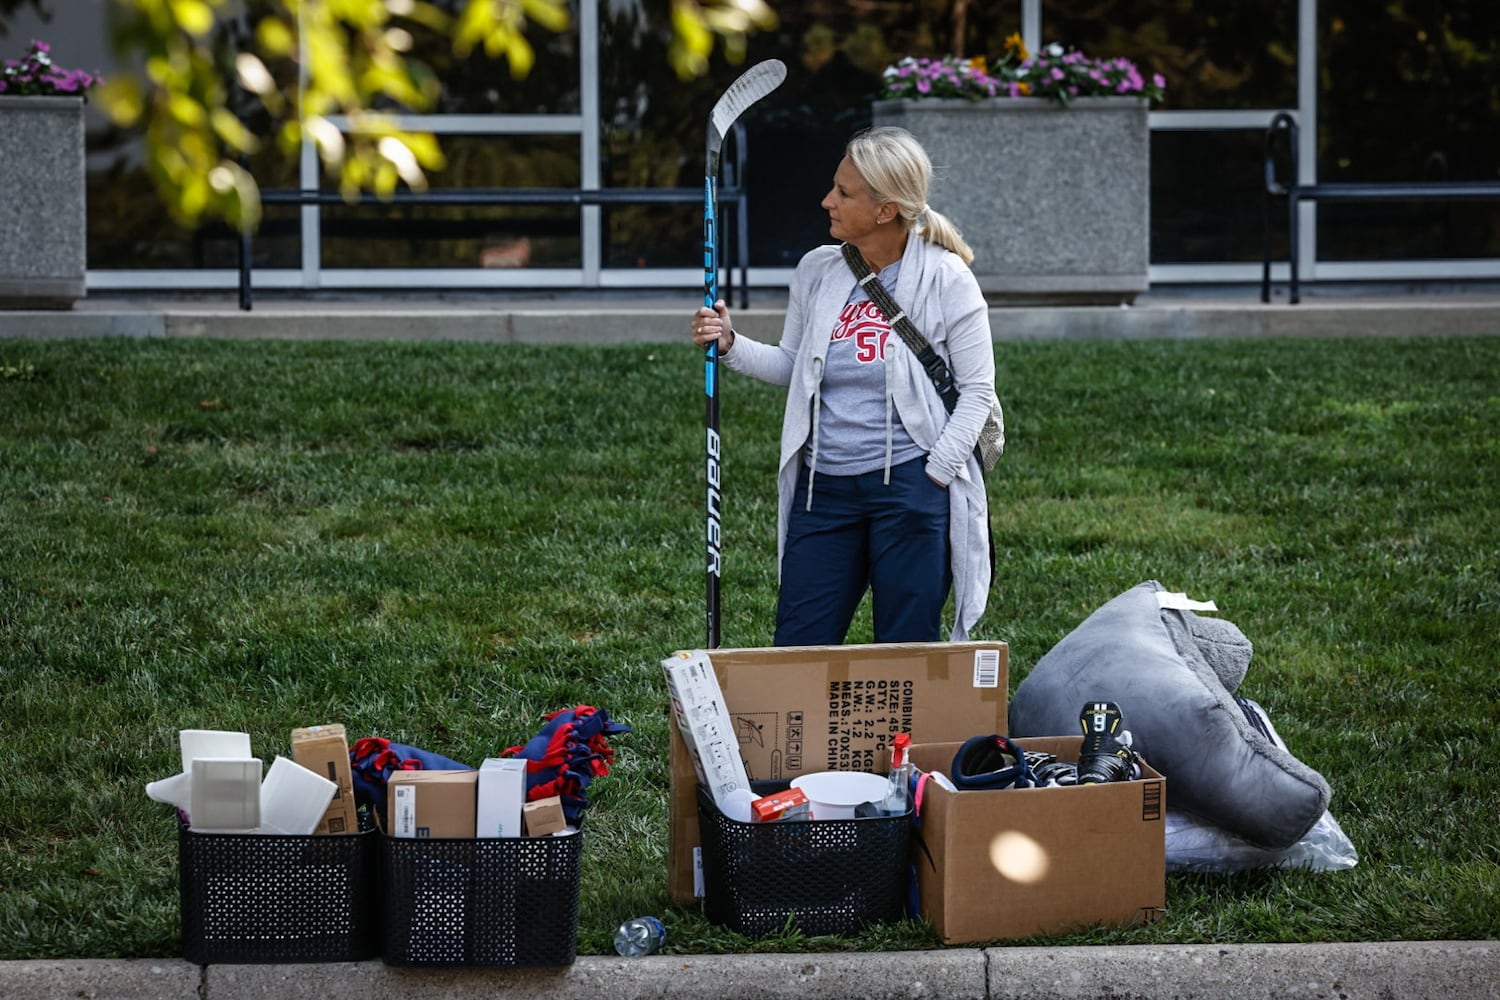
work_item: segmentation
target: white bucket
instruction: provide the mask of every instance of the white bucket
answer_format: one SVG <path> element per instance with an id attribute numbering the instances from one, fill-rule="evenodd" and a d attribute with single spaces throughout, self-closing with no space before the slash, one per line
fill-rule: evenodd
<path id="1" fill-rule="evenodd" d="M 886 794 L 888 778 L 882 775 L 851 771 L 825 771 L 804 775 L 792 780 L 792 787 L 799 788 L 808 798 L 813 820 L 854 819 L 857 806 L 869 802 L 880 802 Z"/>

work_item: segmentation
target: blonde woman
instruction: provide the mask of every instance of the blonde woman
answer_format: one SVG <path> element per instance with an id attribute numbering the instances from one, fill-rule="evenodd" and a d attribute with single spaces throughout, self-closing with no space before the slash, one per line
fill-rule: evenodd
<path id="1" fill-rule="evenodd" d="M 949 640 L 963 641 L 985 608 L 990 582 L 987 500 L 974 446 L 994 398 L 994 357 L 986 303 L 968 266 L 974 256 L 953 223 L 926 203 L 932 166 L 919 142 L 903 129 L 880 126 L 852 138 L 823 201 L 833 239 L 856 247 L 891 295 L 950 368 L 961 398 L 950 416 L 926 372 L 853 276 L 838 244 L 821 246 L 801 258 L 793 279 L 780 343 L 764 344 L 735 332 L 726 303 L 700 309 L 692 319 L 692 340 L 701 347 L 717 339 L 720 361 L 731 370 L 787 388 L 778 479 L 779 592 L 775 645 L 841 644 L 864 593 L 870 591 L 875 642 L 939 641 L 942 613 L 951 588 L 955 602 Z"/>

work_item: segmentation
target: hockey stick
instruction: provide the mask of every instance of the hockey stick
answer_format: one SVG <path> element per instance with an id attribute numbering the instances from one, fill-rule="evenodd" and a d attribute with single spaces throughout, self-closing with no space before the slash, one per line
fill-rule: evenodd
<path id="1" fill-rule="evenodd" d="M 752 105 L 777 88 L 785 79 L 786 67 L 780 60 L 771 59 L 756 64 L 736 79 L 714 105 L 707 123 L 704 217 L 704 305 L 712 309 L 718 299 L 717 179 L 724 139 L 734 122 Z M 706 437 L 706 607 L 707 649 L 720 646 L 720 587 L 722 576 L 722 536 L 721 445 L 719 432 L 718 345 L 716 340 L 705 349 Z"/>

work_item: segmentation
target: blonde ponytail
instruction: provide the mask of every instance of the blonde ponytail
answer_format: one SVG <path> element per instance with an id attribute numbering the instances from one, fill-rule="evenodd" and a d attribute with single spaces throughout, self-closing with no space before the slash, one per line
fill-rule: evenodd
<path id="1" fill-rule="evenodd" d="M 974 260 L 974 253 L 955 224 L 944 215 L 925 206 L 916 221 L 919 233 L 929 242 L 954 252 L 967 266 Z"/>

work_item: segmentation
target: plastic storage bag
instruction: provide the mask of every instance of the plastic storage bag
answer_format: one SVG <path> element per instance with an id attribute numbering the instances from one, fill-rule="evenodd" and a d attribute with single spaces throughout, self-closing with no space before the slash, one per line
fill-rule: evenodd
<path id="1" fill-rule="evenodd" d="M 1345 870 L 1354 867 L 1359 859 L 1354 846 L 1330 812 L 1325 811 L 1304 837 L 1288 848 L 1277 850 L 1263 848 L 1191 814 L 1168 808 L 1165 819 L 1166 868 L 1168 872 L 1192 871 L 1222 873 L 1273 867 L 1302 868 L 1317 871 Z M 1287 748 L 1260 705 L 1252 700 L 1236 697 L 1250 722 L 1279 747 Z"/>

